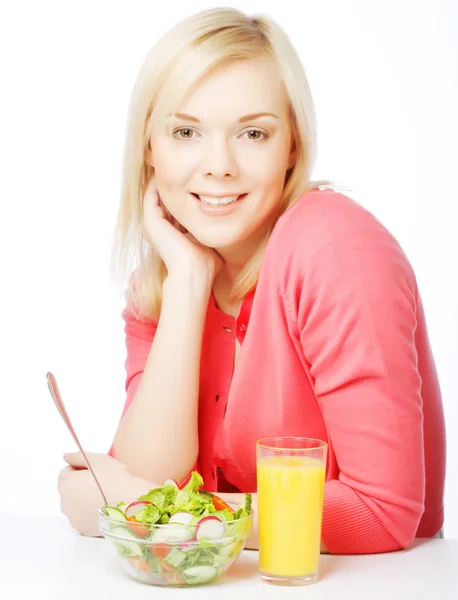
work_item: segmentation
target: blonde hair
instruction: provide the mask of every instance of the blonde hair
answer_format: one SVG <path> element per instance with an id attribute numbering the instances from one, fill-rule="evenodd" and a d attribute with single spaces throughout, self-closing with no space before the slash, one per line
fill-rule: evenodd
<path id="1" fill-rule="evenodd" d="M 240 273 L 232 290 L 231 301 L 239 301 L 257 285 L 266 246 L 278 218 L 303 195 L 314 188 L 339 188 L 338 184 L 328 180 L 310 181 L 310 174 L 316 158 L 317 148 L 316 118 L 314 105 L 305 73 L 299 57 L 285 32 L 270 18 L 264 15 L 248 16 L 235 8 L 216 8 L 200 12 L 180 22 L 159 39 L 148 53 L 135 82 L 130 102 L 123 159 L 121 199 L 113 240 L 112 277 L 123 289 L 131 279 L 126 295 L 128 307 L 138 318 L 157 319 L 161 310 L 162 286 L 167 274 L 165 265 L 158 254 L 144 238 L 142 231 L 143 193 L 153 170 L 146 160 L 153 110 L 161 110 L 166 105 L 169 112 L 178 112 L 180 103 L 189 89 L 214 68 L 230 61 L 266 57 L 274 59 L 280 68 L 289 101 L 293 135 L 296 152 L 295 165 L 286 173 L 285 184 L 276 215 L 261 244 Z"/>

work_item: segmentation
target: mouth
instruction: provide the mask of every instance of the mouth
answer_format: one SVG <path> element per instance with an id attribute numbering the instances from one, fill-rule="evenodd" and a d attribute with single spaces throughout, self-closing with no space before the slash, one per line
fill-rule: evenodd
<path id="1" fill-rule="evenodd" d="M 244 198 L 248 193 L 244 193 L 237 196 L 234 195 L 218 198 L 207 196 L 201 196 L 196 193 L 191 192 L 191 196 L 192 195 L 203 204 L 207 206 L 216 208 L 221 207 L 228 206 Z"/>

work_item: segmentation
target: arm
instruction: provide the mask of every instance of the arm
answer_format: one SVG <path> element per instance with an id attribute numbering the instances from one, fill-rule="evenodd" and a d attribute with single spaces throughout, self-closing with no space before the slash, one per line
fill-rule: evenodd
<path id="1" fill-rule="evenodd" d="M 296 321 L 300 343 L 340 471 L 338 479 L 326 481 L 322 536 L 331 553 L 371 553 L 397 550 L 407 546 L 413 539 L 424 508 L 424 476 L 423 421 L 420 376 L 418 372 L 415 341 L 417 292 L 415 278 L 405 255 L 391 236 L 380 228 L 372 232 L 362 228 L 349 235 L 335 236 L 314 258 L 307 276 L 307 292 L 300 294 L 299 304 L 293 309 L 292 296 L 285 290 L 284 299 Z"/>
<path id="2" fill-rule="evenodd" d="M 252 497 L 253 521 L 253 528 L 251 536 L 248 539 L 244 548 L 251 549 L 259 549 L 258 526 L 258 494 L 253 492 Z M 217 495 L 226 501 L 234 501 L 239 503 L 243 501 L 245 494 L 241 493 L 227 493 L 217 492 Z M 323 553 L 328 553 L 326 547 L 322 541 L 320 552 Z"/>
<path id="3" fill-rule="evenodd" d="M 83 535 L 99 537 L 98 509 L 102 502 L 100 492 L 81 452 L 64 454 L 64 459 L 69 465 L 60 471 L 58 479 L 58 489 L 61 500 L 60 506 L 61 510 L 68 518 L 72 526 Z M 125 465 L 109 456 L 99 453 L 86 453 L 91 465 L 110 504 L 131 498 L 137 498 L 157 485 L 132 473 Z"/>
<path id="4" fill-rule="evenodd" d="M 150 480 L 161 482 L 168 477 L 180 482 L 187 476 L 196 463 L 198 454 L 198 393 L 202 336 L 211 285 L 206 278 L 175 279 L 168 277 L 164 283 L 161 315 L 157 325 L 149 324 L 149 333 L 145 334 L 146 324 L 126 316 L 126 343 L 128 354 L 126 364 L 128 372 L 127 401 L 113 444 L 113 455 L 140 476 Z"/>

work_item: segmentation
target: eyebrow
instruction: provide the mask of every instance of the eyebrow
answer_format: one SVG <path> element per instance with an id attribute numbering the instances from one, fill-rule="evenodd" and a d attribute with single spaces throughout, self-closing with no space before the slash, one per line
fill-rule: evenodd
<path id="1" fill-rule="evenodd" d="M 244 122 L 253 120 L 262 117 L 273 117 L 278 119 L 278 116 L 272 113 L 268 112 L 262 112 L 258 113 L 248 114 L 241 117 L 238 121 L 239 124 Z M 179 119 L 191 121 L 198 123 L 202 123 L 199 119 L 191 115 L 184 113 L 176 113 L 174 114 L 170 113 L 166 116 L 171 117 L 175 117 Z"/>

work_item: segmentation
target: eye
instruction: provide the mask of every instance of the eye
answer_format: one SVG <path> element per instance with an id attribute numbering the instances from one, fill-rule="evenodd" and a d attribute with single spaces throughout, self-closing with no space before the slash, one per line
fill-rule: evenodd
<path id="1" fill-rule="evenodd" d="M 256 129 L 251 129 L 243 134 L 243 135 L 248 134 L 248 139 L 255 141 L 261 141 L 266 139 L 270 136 L 266 132 Z"/>
<path id="2" fill-rule="evenodd" d="M 184 140 L 185 139 L 192 139 L 193 135 L 191 134 L 196 133 L 193 129 L 187 128 L 181 128 L 174 131 L 173 134 L 175 138 Z M 179 134 L 181 135 L 176 135 Z"/>

